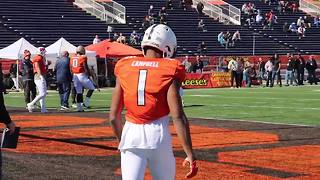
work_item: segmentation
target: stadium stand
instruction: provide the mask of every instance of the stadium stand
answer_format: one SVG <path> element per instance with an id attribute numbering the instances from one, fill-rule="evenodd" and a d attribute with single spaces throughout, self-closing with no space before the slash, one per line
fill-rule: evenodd
<path id="1" fill-rule="evenodd" d="M 9 45 L 20 38 L 19 37 L 17 34 L 10 31 L 6 29 L 7 28 L 3 26 L 3 23 L 0 19 L 0 49 Z"/>
<path id="2" fill-rule="evenodd" d="M 305 54 L 320 54 L 319 48 L 320 42 L 320 33 L 319 29 L 313 26 L 306 29 L 306 37 L 299 39 L 297 33 L 285 34 L 283 31 L 283 26 L 286 21 L 289 25 L 293 22 L 297 23 L 297 18 L 306 16 L 310 18 L 313 24 L 313 17 L 299 10 L 296 12 L 288 12 L 284 14 L 279 14 L 277 10 L 277 3 L 271 4 L 267 4 L 262 1 L 242 0 L 225 0 L 229 3 L 241 9 L 241 8 L 244 3 L 253 2 L 256 8 L 260 10 L 262 15 L 264 15 L 272 9 L 277 16 L 277 22 L 274 26 L 273 30 L 267 28 L 265 29 L 260 25 L 253 25 L 248 29 L 252 29 L 259 34 L 267 37 L 273 40 L 279 44 L 282 44 L 298 52 Z"/>
<path id="3" fill-rule="evenodd" d="M 41 1 L 31 0 L 26 1 L 22 0 L 0 0 L 0 17 L 2 18 L 3 26 L 15 36 L 22 36 L 37 46 L 45 46 L 51 44 L 62 36 L 75 45 L 86 45 L 91 44 L 94 37 L 97 33 L 101 39 L 108 38 L 107 29 L 108 25 L 78 8 L 73 5 L 70 1 L 62 0 Z M 197 54 L 197 47 L 200 42 L 205 41 L 207 45 L 207 50 L 206 55 L 252 55 L 254 50 L 255 55 L 264 55 L 276 53 L 281 54 L 294 51 L 294 47 L 286 46 L 279 43 L 272 38 L 258 33 L 255 36 L 255 47 L 253 51 L 253 30 L 248 28 L 234 25 L 225 25 L 209 17 L 205 16 L 201 17 L 204 21 L 207 31 L 204 32 L 197 30 L 199 20 L 197 10 L 188 8 L 186 11 L 179 7 L 178 2 L 174 1 L 172 10 L 168 9 L 168 24 L 176 32 L 178 40 L 178 55 L 188 54 L 193 55 Z M 121 32 L 128 38 L 132 31 L 140 29 L 143 18 L 147 13 L 148 9 L 151 4 L 155 7 L 156 14 L 162 6 L 165 6 L 165 1 L 153 0 L 148 1 L 140 0 L 134 1 L 118 0 L 116 1 L 126 6 L 127 12 L 127 24 L 108 24 L 113 27 L 114 32 Z M 232 33 L 239 29 L 240 31 L 242 40 L 237 46 L 226 49 L 217 42 L 217 35 L 222 31 L 228 30 Z M 9 37 L 2 40 L 8 44 L 14 42 Z M 139 48 L 139 45 L 134 46 Z"/>
<path id="4" fill-rule="evenodd" d="M 225 25 L 207 16 L 201 16 L 208 31 L 204 32 L 197 30 L 199 20 L 197 10 L 188 8 L 185 12 L 179 5 L 179 1 L 173 1 L 173 9 L 168 9 L 168 14 L 167 21 L 169 26 L 173 29 L 177 36 L 178 42 L 178 54 L 188 54 L 192 55 L 197 54 L 196 48 L 200 42 L 205 41 L 207 45 L 207 55 L 253 55 L 253 31 L 244 27 L 233 25 Z M 146 1 L 142 0 L 131 1 L 121 0 L 116 1 L 126 6 L 128 18 L 133 27 L 138 28 L 142 22 L 144 16 L 146 15 L 150 5 L 154 5 L 155 12 L 159 11 L 161 7 L 165 6 L 165 1 L 153 0 Z M 271 54 L 275 53 L 282 54 L 294 51 L 294 49 L 282 45 L 269 38 L 259 34 L 255 34 L 255 55 Z M 233 34 L 236 30 L 240 31 L 242 40 L 237 46 L 226 49 L 217 42 L 217 36 L 222 31 L 226 31 L 228 30 Z"/>
<path id="5" fill-rule="evenodd" d="M 51 44 L 61 37 L 63 37 L 75 45 L 86 45 L 91 44 L 94 37 L 97 33 L 102 38 L 108 38 L 107 28 L 107 24 L 88 14 L 84 11 L 76 7 L 68 1 L 62 0 L 39 1 L 35 0 L 0 0 L 0 16 L 6 29 L 14 33 L 18 36 L 21 36 L 25 38 L 36 46 L 46 46 Z M 121 24 L 114 27 L 120 32 L 125 32 L 128 34 L 130 30 L 127 25 L 121 25 Z M 13 42 L 10 38 L 3 40 L 9 43 Z"/>

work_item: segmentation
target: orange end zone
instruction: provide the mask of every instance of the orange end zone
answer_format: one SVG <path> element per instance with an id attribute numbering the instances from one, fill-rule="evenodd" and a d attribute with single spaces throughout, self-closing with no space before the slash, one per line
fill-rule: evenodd
<path id="1" fill-rule="evenodd" d="M 76 126 L 80 125 L 99 124 L 104 122 L 105 120 L 97 118 L 84 118 L 80 117 L 64 116 L 13 116 L 13 119 L 17 121 L 17 126 L 22 126 L 22 135 L 18 147 L 14 152 L 29 153 L 60 154 L 75 155 L 94 155 L 98 156 L 111 155 L 119 154 L 116 149 L 117 143 L 110 127 L 98 125 L 93 127 L 77 128 Z M 277 135 L 257 132 L 240 131 L 218 128 L 212 128 L 197 126 L 191 126 L 191 131 L 194 148 L 197 149 L 233 146 L 239 146 L 244 145 L 274 143 L 278 141 Z M 58 126 L 71 126 L 62 129 L 48 130 L 40 130 L 23 132 L 23 128 L 38 127 L 55 127 Z M 173 133 L 173 146 L 175 150 L 181 150 L 182 148 L 172 125 L 169 130 Z M 95 151 L 95 155 L 91 153 Z"/>
<path id="2" fill-rule="evenodd" d="M 320 171 L 320 145 L 303 145 L 301 146 L 297 146 L 274 148 L 267 149 L 249 150 L 243 151 L 229 152 L 219 153 L 219 162 L 225 162 L 235 164 L 250 166 L 260 167 L 273 169 L 278 170 L 298 173 L 305 174 L 304 176 L 297 177 L 297 179 L 319 179 Z"/>
<path id="3" fill-rule="evenodd" d="M 62 126 L 71 125 L 90 124 L 104 123 L 107 119 L 95 118 L 80 117 L 64 116 L 43 116 L 38 115 L 40 116 L 12 116 L 11 118 L 15 121 L 17 126 L 21 126 L 22 128 L 33 127 L 47 127 Z"/>
<path id="4" fill-rule="evenodd" d="M 199 126 L 190 126 L 190 128 L 192 139 L 193 146 L 195 149 L 214 148 L 220 147 L 237 146 L 251 145 L 262 144 L 269 144 L 278 142 L 278 136 L 274 134 L 270 134 L 266 133 L 249 131 L 241 131 L 219 128 L 211 128 Z M 179 141 L 177 136 L 173 136 L 173 147 L 176 149 L 182 149 Z M 170 129 L 172 134 L 176 134 L 174 129 L 171 125 Z"/>

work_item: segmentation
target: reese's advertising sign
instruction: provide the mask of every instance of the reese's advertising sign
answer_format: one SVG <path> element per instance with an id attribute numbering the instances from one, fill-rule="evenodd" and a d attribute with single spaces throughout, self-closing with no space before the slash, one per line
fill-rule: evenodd
<path id="1" fill-rule="evenodd" d="M 211 74 L 204 74 L 188 73 L 190 74 L 186 74 L 186 78 L 184 82 L 182 84 L 183 88 L 211 88 L 211 82 L 210 78 Z"/>
<path id="2" fill-rule="evenodd" d="M 182 83 L 182 87 L 187 89 L 200 88 L 211 88 L 226 87 L 230 87 L 230 80 L 231 78 L 230 73 L 220 72 L 216 72 L 208 74 L 204 74 L 190 73 L 186 74 L 186 78 L 184 82 Z"/>

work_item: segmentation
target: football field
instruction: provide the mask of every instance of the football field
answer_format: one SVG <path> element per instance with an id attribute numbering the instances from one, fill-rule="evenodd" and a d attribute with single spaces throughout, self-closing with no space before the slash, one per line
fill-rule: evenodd
<path id="1" fill-rule="evenodd" d="M 234 89 L 225 88 L 219 89 L 200 89 L 186 90 L 183 98 L 185 103 L 185 110 L 190 121 L 193 144 L 200 168 L 198 176 L 194 179 L 288 179 L 320 179 L 320 114 L 320 86 L 315 86 L 298 87 Z M 58 107 L 59 101 L 57 91 L 50 91 L 47 98 L 47 102 L 49 113 L 43 114 L 38 112 L 30 113 L 26 112 L 22 93 L 10 93 L 5 96 L 5 101 L 13 120 L 22 128 L 18 148 L 14 150 L 3 150 L 3 169 L 5 179 L 121 179 L 120 160 L 117 144 L 107 120 L 112 88 L 108 88 L 94 93 L 91 103 L 92 108 L 83 113 L 69 112 L 60 112 Z M 174 128 L 170 126 L 173 137 L 173 144 L 177 165 L 177 179 L 181 179 L 188 170 L 183 168 L 181 164 L 185 156 L 176 135 Z M 151 179 L 149 171 L 146 172 L 146 179 Z"/>

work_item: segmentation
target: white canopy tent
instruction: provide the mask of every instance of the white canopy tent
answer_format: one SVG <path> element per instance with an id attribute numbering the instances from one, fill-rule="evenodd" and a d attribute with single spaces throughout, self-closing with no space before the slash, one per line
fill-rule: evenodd
<path id="1" fill-rule="evenodd" d="M 36 54 L 37 50 L 37 48 L 31 44 L 26 40 L 23 38 L 20 39 L 12 44 L 0 50 L 0 58 L 7 59 L 22 59 L 23 57 L 24 50 L 27 49 L 32 53 L 30 54 Z"/>
<path id="2" fill-rule="evenodd" d="M 49 69 L 53 69 L 55 65 L 57 60 L 60 56 L 63 51 L 68 51 L 70 55 L 71 54 L 75 54 L 76 52 L 76 46 L 72 45 L 72 44 L 62 37 L 54 43 L 52 44 L 46 48 L 46 60 L 52 61 L 51 62 L 51 66 L 50 64 Z M 96 53 L 92 51 L 86 51 L 86 54 L 88 58 L 88 67 L 93 66 L 96 73 L 97 75 L 97 68 Z"/>
<path id="3" fill-rule="evenodd" d="M 0 50 L 0 58 L 5 59 L 21 60 L 23 58 L 24 50 L 29 50 L 31 54 L 36 54 L 37 52 L 37 48 L 31 44 L 25 39 L 24 38 L 20 38 L 19 40 L 8 46 Z M 17 75 L 16 82 L 19 82 L 19 64 L 17 60 Z M 19 89 L 19 83 L 16 83 L 16 88 Z"/>

